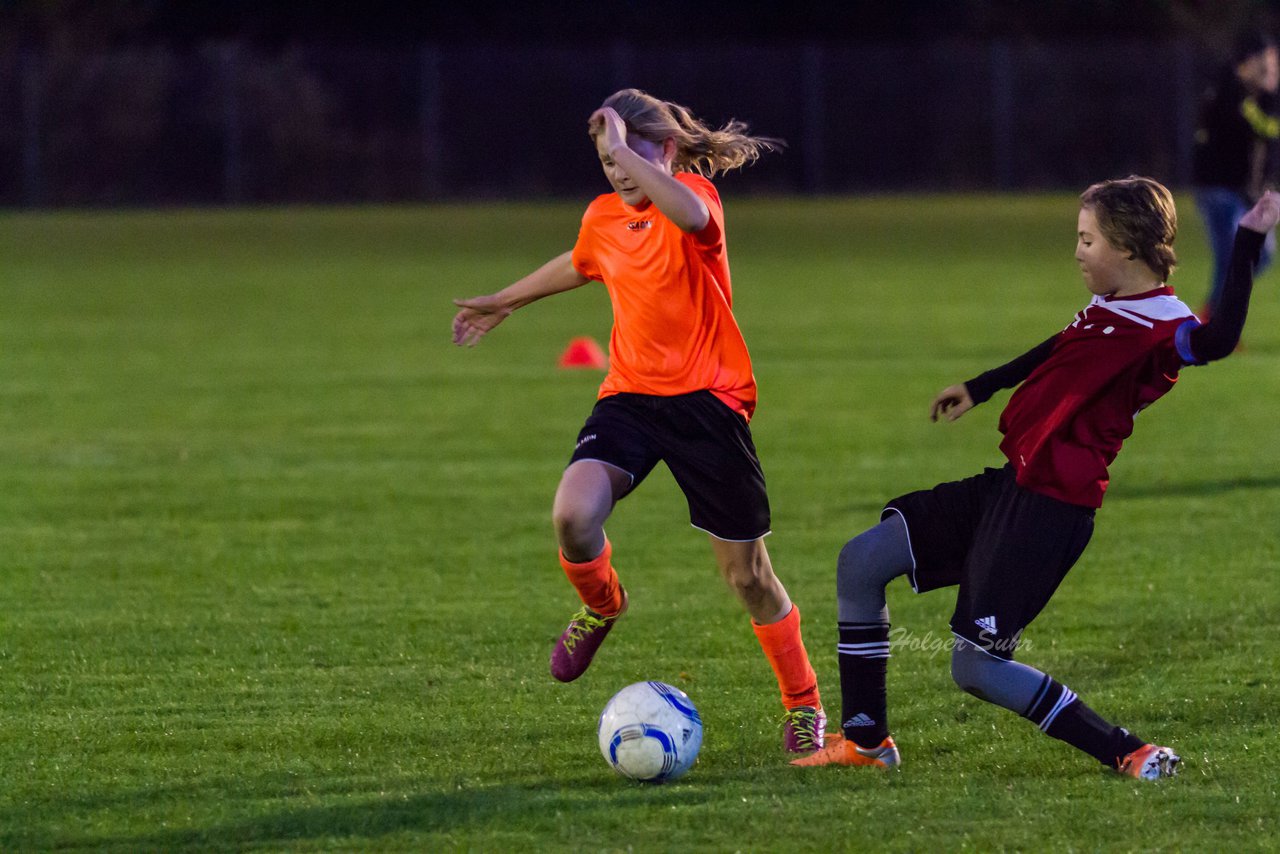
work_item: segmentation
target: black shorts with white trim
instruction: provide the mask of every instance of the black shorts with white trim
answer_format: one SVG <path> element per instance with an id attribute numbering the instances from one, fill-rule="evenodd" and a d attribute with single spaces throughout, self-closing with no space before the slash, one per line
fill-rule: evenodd
<path id="1" fill-rule="evenodd" d="M 959 584 L 956 607 L 951 620 L 952 632 L 999 659 L 1012 659 L 1023 631 L 1043 609 L 1089 542 L 1093 528 L 1094 508 L 1072 505 L 1018 486 L 1011 466 L 998 469 L 990 468 L 976 476 L 898 497 L 888 503 L 881 518 L 898 512 L 906 522 L 914 564 L 909 578 L 916 593 Z"/>
<path id="2" fill-rule="evenodd" d="M 764 476 L 746 420 L 707 390 L 673 396 L 620 393 L 599 399 L 580 432 L 570 463 L 582 460 L 596 460 L 621 469 L 633 477 L 628 493 L 640 484 L 660 460 L 665 462 L 687 499 L 691 524 L 721 540 L 750 542 L 769 533 L 771 517 Z"/>

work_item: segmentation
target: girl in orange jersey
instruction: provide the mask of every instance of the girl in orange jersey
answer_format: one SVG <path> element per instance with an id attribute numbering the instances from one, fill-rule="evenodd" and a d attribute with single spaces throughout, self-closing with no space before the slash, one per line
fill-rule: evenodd
<path id="1" fill-rule="evenodd" d="M 745 124 L 733 121 L 717 131 L 703 124 L 685 108 L 629 88 L 611 95 L 589 119 L 588 129 L 613 192 L 598 197 L 587 208 L 575 247 L 495 294 L 454 301 L 461 308 L 453 320 L 453 343 L 472 345 L 515 310 L 541 298 L 600 280 L 607 287 L 614 311 L 609 370 L 558 487 L 552 511 L 562 567 L 584 603 L 552 649 L 551 672 L 565 683 L 581 675 L 629 601 L 611 562 L 612 547 L 602 527 L 618 501 L 634 490 L 660 460 L 665 462 L 687 498 L 692 526 L 707 532 L 721 573 L 751 616 L 753 628 L 778 680 L 785 710 L 784 743 L 792 753 L 821 748 L 826 724 L 816 679 L 801 637 L 800 614 L 773 571 L 763 538 L 769 533 L 770 513 L 764 479 L 748 426 L 757 397 L 749 354 L 734 316 L 721 201 L 707 175 L 746 165 L 779 141 L 747 135 Z"/>

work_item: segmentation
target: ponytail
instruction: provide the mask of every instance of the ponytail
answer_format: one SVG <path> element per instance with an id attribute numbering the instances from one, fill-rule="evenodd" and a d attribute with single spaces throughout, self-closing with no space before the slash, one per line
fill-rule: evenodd
<path id="1" fill-rule="evenodd" d="M 624 121 L 629 132 L 656 144 L 670 137 L 676 141 L 676 152 L 673 165 L 675 171 L 694 172 L 708 177 L 753 163 L 764 152 L 780 150 L 786 146 L 782 139 L 749 135 L 746 123 L 733 119 L 718 129 L 713 129 L 693 115 L 689 109 L 673 102 L 663 101 L 637 89 L 624 89 L 608 97 L 602 105 L 615 109 Z M 592 128 L 592 135 L 599 133 L 598 128 Z"/>

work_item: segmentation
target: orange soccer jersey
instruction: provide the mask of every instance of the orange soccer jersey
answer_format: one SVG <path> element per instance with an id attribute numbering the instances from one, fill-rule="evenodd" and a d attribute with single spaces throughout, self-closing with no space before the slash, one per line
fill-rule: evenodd
<path id="1" fill-rule="evenodd" d="M 732 312 L 732 294 L 724 233 L 723 212 L 717 191 L 708 179 L 692 173 L 677 173 L 675 178 L 703 198 L 711 217 L 700 233 L 685 233 L 650 203 L 642 209 L 626 206 L 615 192 L 597 197 L 587 209 L 571 259 L 576 269 L 586 277 L 606 284 L 615 317 L 610 342 L 610 369 L 598 393 L 601 398 L 623 391 L 667 397 L 706 389 L 749 420 L 756 404 L 756 386 L 747 347 Z"/>

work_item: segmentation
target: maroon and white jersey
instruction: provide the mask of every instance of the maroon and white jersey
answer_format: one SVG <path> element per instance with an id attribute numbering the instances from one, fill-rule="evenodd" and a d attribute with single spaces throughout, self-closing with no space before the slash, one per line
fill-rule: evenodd
<path id="1" fill-rule="evenodd" d="M 1175 334 L 1183 324 L 1198 325 L 1193 313 L 1167 286 L 1131 297 L 1095 297 L 1054 340 L 1051 353 L 1014 392 L 1000 418 L 999 429 L 1005 435 L 1000 448 L 1011 463 L 1020 486 L 1072 504 L 1099 508 L 1109 482 L 1108 467 L 1133 429 L 1136 414 L 1172 388 L 1183 365 L 1187 363 L 1175 343 Z"/>

